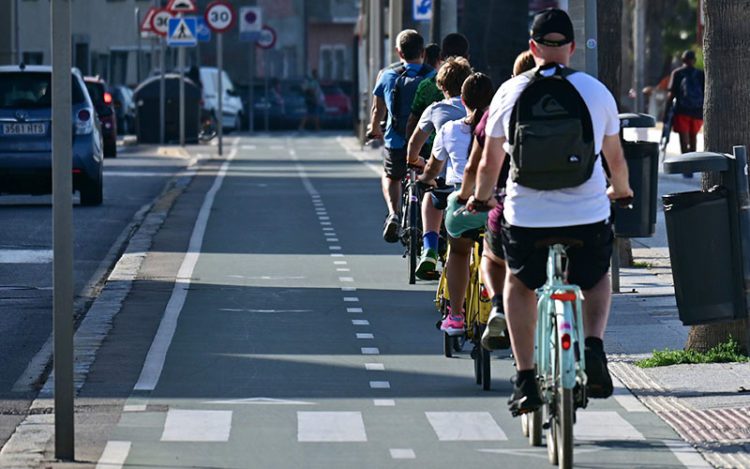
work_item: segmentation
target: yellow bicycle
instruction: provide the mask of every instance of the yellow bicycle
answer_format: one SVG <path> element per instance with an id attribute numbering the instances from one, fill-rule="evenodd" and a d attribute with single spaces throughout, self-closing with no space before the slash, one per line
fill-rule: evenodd
<path id="1" fill-rule="evenodd" d="M 489 390 L 491 386 L 491 377 L 490 352 L 481 347 L 480 340 L 488 319 L 492 306 L 490 296 L 481 277 L 480 268 L 484 234 L 478 230 L 474 230 L 474 243 L 469 270 L 469 280 L 464 307 L 465 311 L 465 331 L 463 336 L 452 336 L 444 333 L 443 351 L 446 357 L 451 358 L 454 352 L 460 352 L 467 341 L 473 345 L 471 353 L 474 365 L 476 384 L 481 384 L 484 390 Z M 438 286 L 435 299 L 435 305 L 441 315 L 441 319 L 437 324 L 438 330 L 443 319 L 447 318 L 450 302 L 445 265 L 445 260 L 451 253 L 449 248 L 443 260 L 443 267 Z"/>

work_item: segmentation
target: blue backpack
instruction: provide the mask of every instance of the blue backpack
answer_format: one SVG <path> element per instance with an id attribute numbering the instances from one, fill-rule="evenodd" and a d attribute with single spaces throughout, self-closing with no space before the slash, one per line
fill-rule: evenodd
<path id="1" fill-rule="evenodd" d="M 697 69 L 694 68 L 685 70 L 679 85 L 679 93 L 678 102 L 681 109 L 692 111 L 698 111 L 703 109 L 704 103 L 704 91 L 703 82 L 700 78 L 701 72 Z"/>
<path id="2" fill-rule="evenodd" d="M 414 76 L 410 76 L 407 68 L 403 64 L 393 70 L 399 75 L 394 87 L 390 109 L 391 113 L 391 125 L 397 134 L 407 140 L 406 130 L 408 119 L 411 112 L 411 106 L 416 94 L 419 85 L 424 79 L 428 77 L 433 70 L 429 65 L 423 64 Z"/>

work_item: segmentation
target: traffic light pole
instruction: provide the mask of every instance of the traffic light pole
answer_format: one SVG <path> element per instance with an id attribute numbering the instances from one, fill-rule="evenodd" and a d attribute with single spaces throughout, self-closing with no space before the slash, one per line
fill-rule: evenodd
<path id="1" fill-rule="evenodd" d="M 73 348 L 73 300 L 74 292 L 72 206 L 72 148 L 71 144 L 72 110 L 71 15 L 70 0 L 51 0 L 52 98 L 52 120 L 53 234 L 53 307 L 54 361 L 55 457 L 61 460 L 74 461 L 74 395 L 73 372 L 74 353 Z"/>

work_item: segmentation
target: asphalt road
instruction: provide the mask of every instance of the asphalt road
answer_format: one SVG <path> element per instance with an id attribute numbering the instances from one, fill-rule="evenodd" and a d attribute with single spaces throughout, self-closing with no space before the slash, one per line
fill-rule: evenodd
<path id="1" fill-rule="evenodd" d="M 483 392 L 475 383 L 468 347 L 451 360 L 442 356 L 442 335 L 435 329 L 434 282 L 407 285 L 406 266 L 399 248 L 381 241 L 383 210 L 376 165 L 364 154 L 344 151 L 346 141 L 327 135 L 242 138 L 231 149 L 229 161 L 211 160 L 178 201 L 156 238 L 107 341 L 103 345 L 79 398 L 79 461 L 111 467 L 199 467 L 204 468 L 297 467 L 549 467 L 545 448 L 530 448 L 506 408 L 513 365 L 505 353 L 492 357 L 492 390 Z M 594 402 L 577 416 L 576 466 L 589 468 L 684 467 L 673 451 L 681 439 L 663 422 L 620 388 L 616 398 Z"/>
<path id="2" fill-rule="evenodd" d="M 34 382 L 39 370 L 26 368 L 50 336 L 52 325 L 52 274 L 51 253 L 52 245 L 51 196 L 0 196 L 0 338 L 0 354 L 3 358 L 0 368 L 0 445 L 5 442 L 20 420 L 37 388 Z M 175 152 L 159 155 L 156 146 L 138 149 L 121 148 L 117 159 L 105 159 L 104 174 L 104 203 L 98 207 L 81 207 L 76 203 L 74 210 L 74 268 L 78 313 L 85 309 L 87 301 L 82 297 L 103 268 L 111 267 L 105 260 L 135 215 L 143 206 L 152 202 L 163 190 L 168 181 L 189 163 L 190 155 Z"/>

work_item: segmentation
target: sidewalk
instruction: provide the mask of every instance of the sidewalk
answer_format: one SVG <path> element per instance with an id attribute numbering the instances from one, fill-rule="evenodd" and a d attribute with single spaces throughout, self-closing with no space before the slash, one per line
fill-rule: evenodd
<path id="1" fill-rule="evenodd" d="M 675 300 L 663 211 L 659 209 L 656 235 L 650 239 L 633 239 L 633 252 L 635 260 L 649 266 L 648 268 L 627 268 L 621 270 L 621 294 L 615 295 L 606 341 L 611 360 L 611 371 L 647 408 L 654 412 L 700 452 L 712 466 L 724 468 L 750 467 L 750 394 L 742 390 L 750 387 L 750 363 L 728 364 L 681 365 L 644 369 L 635 366 L 634 362 L 651 354 L 654 349 L 683 349 L 689 330 L 679 320 Z M 685 179 L 678 175 L 660 174 L 659 194 L 700 189 L 700 174 L 693 179 Z M 673 155 L 679 151 L 678 143 L 673 138 L 667 151 Z M 649 140 L 658 140 L 661 131 L 650 130 Z"/>

